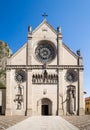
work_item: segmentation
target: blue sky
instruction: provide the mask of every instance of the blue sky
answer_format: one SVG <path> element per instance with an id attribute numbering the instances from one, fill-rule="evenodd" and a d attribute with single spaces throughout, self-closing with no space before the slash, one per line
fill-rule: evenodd
<path id="1" fill-rule="evenodd" d="M 81 50 L 81 53 L 83 58 L 84 68 L 85 66 L 84 75 L 84 87 L 87 94 L 86 96 L 90 96 L 90 0 L 0 0 L 0 40 L 2 40 L 6 42 L 14 53 L 26 42 L 27 42 L 27 36 L 28 30 L 27 32 L 28 25 L 32 25 L 33 29 L 39 25 L 42 21 L 43 19 L 42 15 L 45 11 L 48 15 L 47 19 L 50 24 L 55 28 L 60 25 L 62 29 L 63 38 L 63 42 L 75 52 L 79 49 Z"/>

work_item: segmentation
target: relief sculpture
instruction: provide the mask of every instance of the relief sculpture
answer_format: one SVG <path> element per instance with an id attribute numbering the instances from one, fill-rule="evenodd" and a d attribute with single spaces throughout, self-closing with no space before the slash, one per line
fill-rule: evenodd
<path id="1" fill-rule="evenodd" d="M 36 83 L 40 84 L 38 83 L 43 84 L 44 83 L 45 85 L 45 83 L 49 84 L 53 84 L 51 83 L 56 84 L 58 80 L 58 75 L 56 74 L 49 74 L 45 69 L 44 73 L 38 74 L 33 74 L 32 77 L 32 83 L 34 84 L 38 84 Z"/>

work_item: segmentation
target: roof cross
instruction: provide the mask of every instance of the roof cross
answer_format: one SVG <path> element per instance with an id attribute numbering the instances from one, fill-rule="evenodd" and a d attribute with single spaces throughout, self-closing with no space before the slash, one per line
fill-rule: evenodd
<path id="1" fill-rule="evenodd" d="M 45 18 L 44 19 L 48 16 L 44 11 L 44 14 L 41 15 Z"/>

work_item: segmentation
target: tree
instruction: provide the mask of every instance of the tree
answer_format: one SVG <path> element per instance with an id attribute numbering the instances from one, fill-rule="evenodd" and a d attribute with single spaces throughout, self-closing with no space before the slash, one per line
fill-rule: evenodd
<path id="1" fill-rule="evenodd" d="M 10 55 L 11 57 L 11 51 L 9 47 L 5 42 L 1 41 L 0 42 L 0 87 L 5 87 L 6 81 L 6 69 L 7 59 Z"/>

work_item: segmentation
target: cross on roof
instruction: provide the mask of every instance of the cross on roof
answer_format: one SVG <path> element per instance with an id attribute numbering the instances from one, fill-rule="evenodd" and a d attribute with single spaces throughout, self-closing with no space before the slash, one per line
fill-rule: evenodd
<path id="1" fill-rule="evenodd" d="M 41 15 L 45 18 L 44 19 L 48 16 L 44 11 L 44 14 Z"/>

